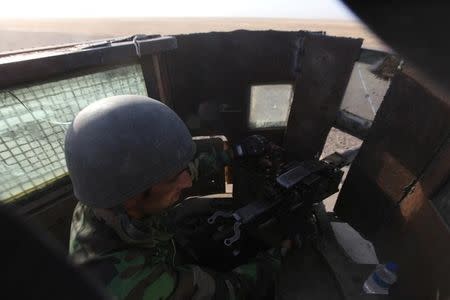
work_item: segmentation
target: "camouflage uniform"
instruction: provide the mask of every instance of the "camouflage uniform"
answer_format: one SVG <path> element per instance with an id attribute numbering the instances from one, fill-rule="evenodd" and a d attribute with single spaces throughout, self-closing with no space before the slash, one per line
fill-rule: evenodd
<path id="1" fill-rule="evenodd" d="M 267 253 L 262 254 L 249 263 L 241 266 L 228 273 L 219 273 L 191 264 L 187 264 L 177 252 L 173 238 L 161 221 L 161 216 L 154 216 L 146 220 L 151 238 L 139 241 L 128 238 L 127 234 L 109 226 L 108 217 L 101 216 L 96 210 L 79 203 L 75 209 L 72 222 L 70 244 L 70 254 L 75 262 L 81 265 L 97 278 L 104 283 L 108 290 L 119 299 L 260 299 L 273 296 L 276 273 L 280 263 L 278 258 Z"/>

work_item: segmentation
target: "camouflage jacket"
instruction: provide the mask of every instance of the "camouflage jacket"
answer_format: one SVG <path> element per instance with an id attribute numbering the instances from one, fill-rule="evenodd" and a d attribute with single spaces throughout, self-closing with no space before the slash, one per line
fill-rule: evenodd
<path id="1" fill-rule="evenodd" d="M 149 219 L 150 229 L 152 238 L 138 242 L 128 240 L 124 234 L 108 225 L 108 221 L 101 217 L 92 209 L 79 203 L 75 209 L 72 222 L 69 251 L 72 259 L 104 284 L 111 294 L 117 299 L 254 299 L 273 298 L 273 291 L 277 269 L 281 263 L 277 258 L 267 254 L 259 256 L 253 261 L 239 267 L 228 273 L 219 273 L 191 264 L 186 264 L 178 254 L 172 235 L 160 224 L 158 215 Z"/>

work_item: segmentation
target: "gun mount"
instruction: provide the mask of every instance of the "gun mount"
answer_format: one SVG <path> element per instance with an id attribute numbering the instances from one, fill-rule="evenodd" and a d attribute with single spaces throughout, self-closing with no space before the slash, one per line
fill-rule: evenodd
<path id="1" fill-rule="evenodd" d="M 192 240 L 193 235 L 195 240 L 202 239 L 208 243 L 192 242 L 190 248 L 207 244 L 209 246 L 190 250 L 196 260 L 208 265 L 212 264 L 217 268 L 217 262 L 223 267 L 233 267 L 250 255 L 260 250 L 276 246 L 284 239 L 291 239 L 295 238 L 300 241 L 316 234 L 312 210 L 313 206 L 320 204 L 324 199 L 337 192 L 343 173 L 336 164 L 337 160 L 310 160 L 301 162 L 284 160 L 284 149 L 260 136 L 251 136 L 233 147 L 234 156 L 233 167 L 237 169 L 236 177 L 242 176 L 263 178 L 263 180 L 249 181 L 248 190 L 262 190 L 250 199 L 233 199 L 238 203 L 244 203 L 237 208 L 218 210 L 208 216 L 202 216 L 203 220 L 196 221 L 202 223 L 189 238 L 182 237 L 178 240 Z M 230 260 L 226 264 L 209 259 L 211 251 L 220 252 Z"/>

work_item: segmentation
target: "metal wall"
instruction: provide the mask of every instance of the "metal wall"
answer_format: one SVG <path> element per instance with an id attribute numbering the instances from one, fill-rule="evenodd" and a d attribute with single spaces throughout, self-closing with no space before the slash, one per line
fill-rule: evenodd
<path id="1" fill-rule="evenodd" d="M 449 214 L 443 208 L 437 209 L 436 203 L 441 203 L 442 199 L 435 200 L 441 193 L 442 188 L 447 184 L 450 177 L 450 99 L 446 96 L 424 87 L 416 71 L 406 66 L 403 72 L 398 73 L 394 78 L 366 139 L 356 159 L 352 165 L 337 202 L 335 212 L 342 218 L 373 241 L 382 261 L 393 260 L 400 264 L 398 284 L 392 290 L 395 299 L 445 299 L 450 296 L 448 281 L 450 277 L 450 234 L 448 223 L 444 220 Z"/>
<path id="2" fill-rule="evenodd" d="M 188 125 L 192 117 L 199 116 L 201 122 L 196 128 L 191 126 L 192 135 L 211 135 L 224 134 L 228 139 L 240 138 L 250 131 L 247 122 L 249 111 L 250 86 L 253 84 L 294 83 L 297 74 L 298 56 L 304 32 L 254 31 L 239 30 L 232 32 L 218 32 L 183 35 L 176 36 L 178 44 L 177 50 L 167 54 L 166 58 L 170 88 L 171 101 L 175 110 Z M 200 106 L 207 107 L 208 117 L 202 115 Z M 283 129 L 279 129 L 275 134 L 279 141 L 283 134 Z"/>

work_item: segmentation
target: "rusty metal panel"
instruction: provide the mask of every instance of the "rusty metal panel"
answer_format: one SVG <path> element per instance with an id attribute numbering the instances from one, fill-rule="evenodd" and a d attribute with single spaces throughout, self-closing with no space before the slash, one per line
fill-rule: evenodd
<path id="1" fill-rule="evenodd" d="M 396 261 L 399 265 L 398 283 L 390 290 L 393 299 L 446 299 L 450 297 L 450 287 L 447 282 L 450 277 L 450 235 L 447 212 L 439 203 L 448 191 L 450 175 L 450 100 L 437 90 L 428 90 L 430 86 L 417 83 L 417 77 L 409 67 L 406 72 L 398 73 L 394 78 L 359 154 L 351 167 L 335 208 L 337 214 L 371 239 L 376 247 L 378 256 L 381 261 Z"/>
<path id="2" fill-rule="evenodd" d="M 450 295 L 450 288 L 448 281 L 450 274 L 450 232 L 447 222 L 449 217 L 441 207 L 433 205 L 438 198 L 445 197 L 447 202 L 449 201 L 450 176 L 448 177 L 450 170 L 450 140 L 447 141 L 411 191 L 402 201 L 391 219 L 383 225 L 375 240 L 379 257 L 384 260 L 394 260 L 400 265 L 398 284 L 390 291 L 395 299 L 448 299 Z"/>
<path id="3" fill-rule="evenodd" d="M 310 159 L 320 154 L 325 143 L 327 135 L 335 120 L 349 79 L 355 62 L 359 57 L 362 40 L 358 39 L 344 38 L 310 34 L 305 37 L 302 52 L 299 59 L 300 63 L 300 71 L 295 84 L 294 96 L 287 127 L 285 139 L 285 145 L 291 158 L 301 160 Z"/>
<path id="4" fill-rule="evenodd" d="M 251 84 L 269 84 L 285 82 L 291 83 L 295 81 L 300 38 L 305 34 L 301 32 L 255 31 L 239 30 L 232 32 L 218 32 L 181 35 L 176 36 L 178 43 L 178 50 L 165 54 L 170 86 L 171 101 L 175 110 L 187 124 L 194 135 L 209 135 L 224 134 L 230 139 L 236 139 L 247 134 L 249 130 L 247 124 L 250 89 Z M 283 129 L 279 129 L 277 133 L 282 138 Z"/>
<path id="5" fill-rule="evenodd" d="M 350 170 L 335 207 L 335 212 L 341 217 L 369 237 L 374 237 L 382 224 L 390 218 L 394 218 L 400 202 L 411 190 L 446 139 L 450 132 L 450 106 L 448 100 L 440 99 L 424 88 L 409 76 L 403 73 L 399 73 L 394 78 L 377 115 L 368 136 Z"/>
<path id="6" fill-rule="evenodd" d="M 429 166 L 429 168 L 434 170 L 433 174 L 428 173 L 420 179 L 421 185 L 426 195 L 431 198 L 434 206 L 439 213 L 445 223 L 450 227 L 450 135 L 447 139 L 440 152 Z"/>
<path id="7" fill-rule="evenodd" d="M 154 55 L 154 58 L 156 55 L 157 65 L 159 70 L 161 83 L 160 81 L 158 87 L 158 88 L 160 92 L 160 97 L 165 104 L 172 108 L 173 108 L 173 104 L 171 99 L 170 86 L 168 71 L 167 66 L 167 53 L 163 52 L 158 54 Z"/>
<path id="8" fill-rule="evenodd" d="M 150 55 L 152 56 L 146 56 L 141 58 L 141 65 L 146 86 L 148 96 L 154 99 L 161 100 L 160 94 L 160 90 L 158 82 L 158 71 L 155 65 L 154 55 Z"/>
<path id="9" fill-rule="evenodd" d="M 399 265 L 398 282 L 391 291 L 393 299 L 448 299 L 450 295 L 450 287 L 448 283 L 450 276 L 450 233 L 447 226 L 442 221 L 438 213 L 432 206 L 430 201 L 423 192 L 419 183 L 414 193 L 408 196 L 400 206 L 398 217 L 390 223 L 388 227 L 379 232 L 383 240 L 376 240 L 378 252 L 380 259 L 396 261 Z"/>
<path id="10" fill-rule="evenodd" d="M 154 99 L 156 99 L 164 103 L 170 107 L 172 106 L 168 92 L 167 83 L 167 75 L 165 66 L 164 55 L 162 52 L 157 54 L 149 55 L 141 57 L 140 61 L 142 69 L 147 91 L 148 96 Z"/>

